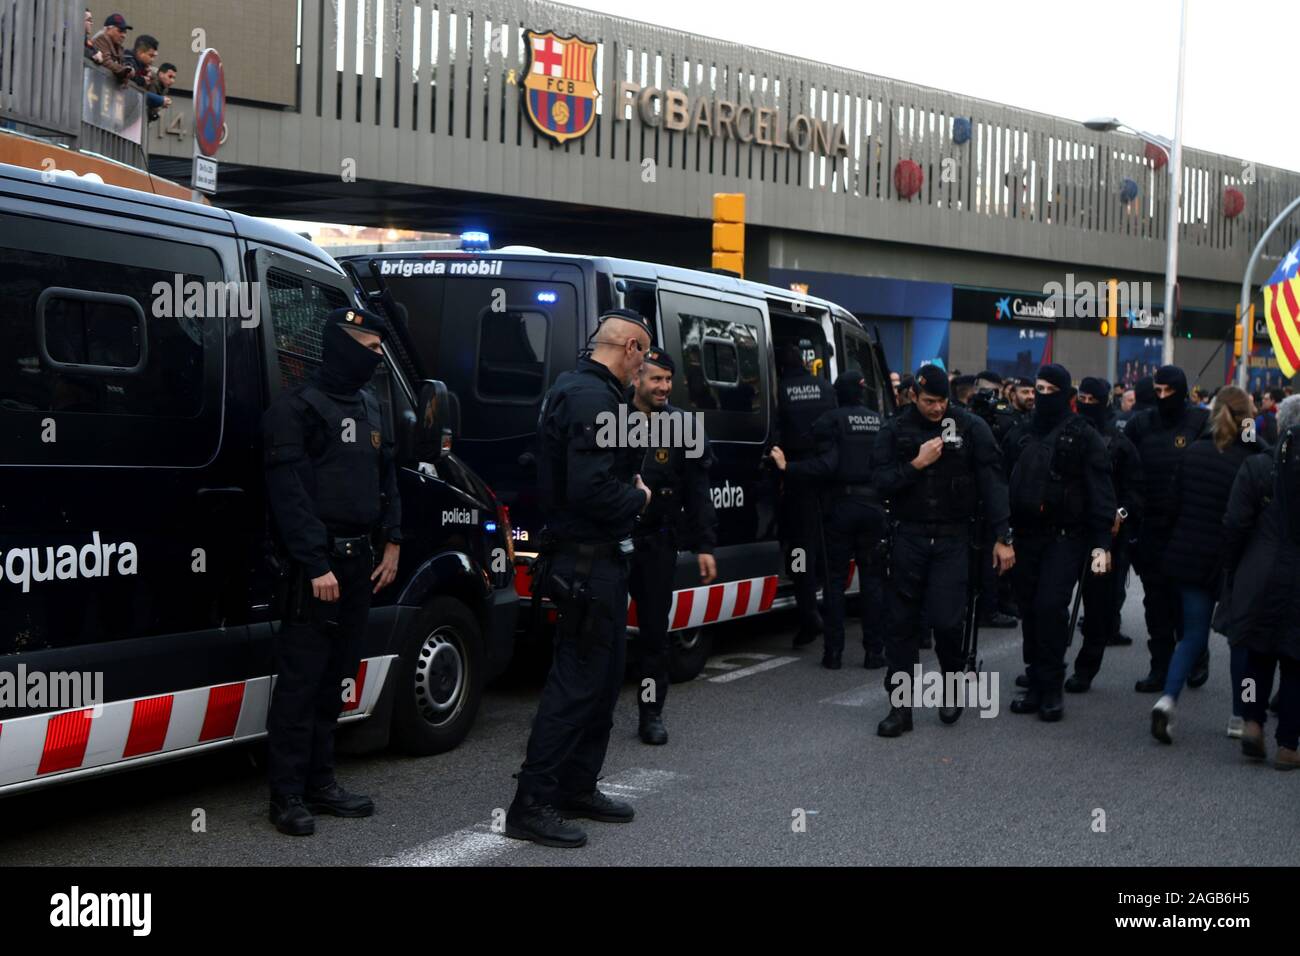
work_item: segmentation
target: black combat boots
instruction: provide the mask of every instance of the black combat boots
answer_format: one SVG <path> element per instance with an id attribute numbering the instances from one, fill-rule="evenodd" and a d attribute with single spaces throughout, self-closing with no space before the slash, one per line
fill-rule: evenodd
<path id="1" fill-rule="evenodd" d="M 889 714 L 878 724 L 877 735 L 884 737 L 897 737 L 913 729 L 912 708 L 899 708 L 891 707 Z"/>

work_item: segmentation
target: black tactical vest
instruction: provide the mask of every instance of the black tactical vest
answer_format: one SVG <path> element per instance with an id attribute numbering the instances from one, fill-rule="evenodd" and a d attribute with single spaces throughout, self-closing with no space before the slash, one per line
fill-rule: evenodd
<path id="1" fill-rule="evenodd" d="M 971 417 L 967 414 L 950 408 L 945 420 L 951 419 L 954 426 L 946 426 L 941 420 L 938 429 L 919 427 L 916 422 L 901 421 L 896 441 L 899 462 L 905 466 L 915 458 L 924 442 L 935 437 L 942 437 L 946 429 L 950 429 L 951 440 L 945 440 L 943 452 L 938 460 L 920 472 L 917 482 L 899 495 L 893 503 L 893 515 L 897 520 L 926 523 L 953 524 L 968 521 L 976 515 L 979 499 L 974 452 L 971 437 Z"/>
<path id="2" fill-rule="evenodd" d="M 842 484 L 869 484 L 871 480 L 871 456 L 876 437 L 883 423 L 882 415 L 862 405 L 852 405 L 837 409 L 835 413 L 836 437 L 838 444 L 838 467 L 834 480 Z"/>
<path id="3" fill-rule="evenodd" d="M 1024 429 L 1020 439 L 1018 456 L 1010 478 L 1010 500 L 1013 526 L 1018 529 L 1035 530 L 1076 529 L 1084 524 L 1088 510 L 1084 473 L 1087 450 L 1086 437 L 1087 421 L 1076 415 L 1071 415 L 1044 436 L 1029 428 Z"/>
<path id="4" fill-rule="evenodd" d="M 370 389 L 361 389 L 355 401 L 335 399 L 312 385 L 304 384 L 298 388 L 298 396 L 309 408 L 315 421 L 306 431 L 306 450 L 311 462 L 314 486 L 307 489 L 316 504 L 317 515 L 330 530 L 341 534 L 369 532 L 382 516 L 381 477 L 385 449 L 383 419 L 378 401 Z"/>

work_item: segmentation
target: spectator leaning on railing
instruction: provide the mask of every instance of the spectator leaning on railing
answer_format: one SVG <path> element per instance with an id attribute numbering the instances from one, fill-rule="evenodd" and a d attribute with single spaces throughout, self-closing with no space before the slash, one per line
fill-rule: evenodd
<path id="1" fill-rule="evenodd" d="M 91 60 L 96 63 L 102 63 L 104 58 L 102 53 L 95 47 L 92 41 L 93 25 L 93 13 L 88 7 L 84 13 L 84 26 L 85 30 L 84 49 L 84 54 L 86 58 Z"/>
<path id="2" fill-rule="evenodd" d="M 149 120 L 153 121 L 159 118 L 159 109 L 171 106 L 171 100 L 168 94 L 175 80 L 177 68 L 173 63 L 163 63 L 156 71 L 153 79 L 146 88 L 150 94 L 156 94 L 163 97 L 164 101 L 161 107 L 149 110 Z"/>
<path id="3" fill-rule="evenodd" d="M 170 105 L 171 101 L 169 97 L 151 90 L 156 74 L 152 65 L 158 53 L 158 40 L 151 35 L 141 34 L 135 41 L 132 51 L 126 54 L 126 64 L 131 70 L 129 77 L 130 81 L 145 92 L 150 121 L 157 119 L 159 110 Z"/>
<path id="4" fill-rule="evenodd" d="M 103 56 L 99 62 L 109 70 L 123 83 L 127 81 L 132 71 L 125 61 L 125 45 L 127 31 L 132 29 L 121 14 L 114 13 L 106 18 L 103 28 L 91 38 L 91 43 L 95 50 Z"/>

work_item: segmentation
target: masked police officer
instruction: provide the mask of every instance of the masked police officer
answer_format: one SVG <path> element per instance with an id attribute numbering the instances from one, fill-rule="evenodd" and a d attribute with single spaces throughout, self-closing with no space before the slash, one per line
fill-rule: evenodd
<path id="1" fill-rule="evenodd" d="M 825 492 L 825 534 L 827 554 L 827 579 L 824 591 L 825 619 L 823 666 L 833 670 L 841 668 L 845 634 L 845 591 L 848 583 L 850 559 L 856 559 L 860 586 L 865 668 L 873 669 L 885 666 L 881 629 L 884 524 L 885 514 L 871 480 L 871 454 L 874 441 L 884 421 L 878 411 L 866 407 L 866 379 L 860 370 L 850 369 L 839 376 L 834 386 L 840 407 L 823 415 L 814 425 L 814 436 L 821 450 L 818 455 L 789 463 L 781 447 L 772 448 L 773 463 L 789 477 L 813 479 L 822 482 Z"/>
<path id="2" fill-rule="evenodd" d="M 793 641 L 795 648 L 811 643 L 824 628 L 816 606 L 819 565 L 822 559 L 822 526 L 818 496 L 820 490 L 818 481 L 786 474 L 782 483 L 778 519 L 786 569 L 793 583 L 800 624 Z M 809 340 L 783 344 L 778 353 L 780 380 L 778 391 L 778 424 L 776 445 L 782 447 L 787 462 L 799 462 L 816 454 L 817 446 L 813 434 L 814 423 L 825 413 L 836 408 L 835 394 L 830 383 L 808 371 L 805 364 L 805 353 L 813 348 Z"/>
<path id="3" fill-rule="evenodd" d="M 1162 572 L 1162 560 L 1172 533 L 1173 507 L 1171 492 L 1175 473 L 1184 451 L 1206 428 L 1209 411 L 1188 404 L 1188 385 L 1183 370 L 1175 366 L 1162 366 L 1153 377 L 1154 406 L 1134 415 L 1125 428 L 1125 434 L 1137 450 L 1143 469 L 1142 494 L 1146 509 L 1131 560 L 1143 584 L 1150 667 L 1148 675 L 1137 682 L 1134 689 L 1140 692 L 1162 691 L 1176 640 L 1182 636 L 1181 607 L 1178 585 Z M 1208 649 L 1187 679 L 1190 687 L 1200 687 L 1208 678 Z"/>
<path id="4" fill-rule="evenodd" d="M 1110 476 L 1110 461 L 1100 434 L 1069 408 L 1072 389 L 1069 372 L 1058 364 L 1048 364 L 1039 369 L 1034 410 L 1028 428 L 1018 429 L 1007 452 L 1012 520 L 1016 536 L 1017 560 L 1013 583 L 1022 615 L 1023 658 L 1027 666 L 1027 689 L 1010 704 L 1014 713 L 1038 713 L 1041 720 L 1056 721 L 1063 716 L 1062 692 L 1072 595 L 1083 570 L 1106 576 L 1109 572 L 1111 533 L 1117 507 Z"/>
<path id="5" fill-rule="evenodd" d="M 948 378 L 940 367 L 926 364 L 916 374 L 915 402 L 883 425 L 873 447 L 873 484 L 890 505 L 893 535 L 890 572 L 885 589 L 887 612 L 887 690 L 912 680 L 914 665 L 918 663 L 917 626 L 922 609 L 934 633 L 935 652 L 946 675 L 964 671 L 961 649 L 963 603 L 953 597 L 967 592 L 976 517 L 981 513 L 996 538 L 991 558 L 1003 573 L 1016 562 L 1008 524 L 1007 488 L 1002 476 L 999 453 L 987 425 L 976 416 L 948 404 Z M 894 707 L 892 698 L 890 712 L 876 729 L 879 736 L 894 737 L 912 729 L 912 706 Z M 939 717 L 946 723 L 956 722 L 962 709 L 958 701 L 946 700 Z"/>
<path id="6" fill-rule="evenodd" d="M 668 654 L 668 624 L 679 545 L 696 553 L 701 585 L 712 583 L 717 574 L 713 551 L 716 541 L 716 517 L 708 481 L 713 454 L 701 429 L 692 448 L 682 444 L 663 444 L 646 452 L 640 472 L 653 497 L 633 534 L 635 549 L 629 581 L 630 593 L 635 603 L 638 634 L 634 646 L 637 659 L 639 726 L 639 738 L 647 744 L 662 745 L 669 739 L 661 716 L 669 685 Z M 649 348 L 626 398 L 643 414 L 673 416 L 684 423 L 688 414 L 668 403 L 675 368 L 672 358 L 659 348 Z M 681 432 L 660 430 L 660 437 L 686 433 L 684 426 Z"/>
<path id="7" fill-rule="evenodd" d="M 579 357 L 575 368 L 560 375 L 545 397 L 539 421 L 539 493 L 546 516 L 539 556 L 534 566 L 535 600 L 549 596 L 560 610 L 552 665 L 543 689 L 514 799 L 507 813 L 505 835 L 551 846 L 578 847 L 586 843 L 586 833 L 564 817 L 584 817 L 605 822 L 630 822 L 634 808 L 599 791 L 596 783 L 606 752 L 624 669 L 631 532 L 652 495 L 634 469 L 639 459 L 624 443 L 607 439 L 626 389 L 641 365 L 652 335 L 640 316 L 631 310 L 613 309 L 602 314 L 590 354 Z"/>
<path id="8" fill-rule="evenodd" d="M 1075 660 L 1073 673 L 1065 682 L 1065 690 L 1074 693 L 1086 692 L 1099 671 L 1106 646 L 1115 642 L 1119 627 L 1118 609 L 1123 595 L 1123 580 L 1128 570 L 1130 546 L 1140 521 L 1142 511 L 1141 486 L 1142 478 L 1141 463 L 1136 450 L 1116 422 L 1116 412 L 1107 403 L 1110 386 L 1103 378 L 1086 377 L 1081 380 L 1078 395 L 1078 413 L 1102 436 L 1111 464 L 1112 481 L 1117 501 L 1117 508 L 1111 531 L 1112 541 L 1110 549 L 1113 573 L 1109 575 L 1086 575 L 1081 602 L 1084 610 L 1082 646 Z"/>
<path id="9" fill-rule="evenodd" d="M 279 394 L 263 418 L 267 491 L 274 524 L 291 561 L 284 627 L 274 640 L 276 678 L 268 720 L 270 819 L 282 833 L 305 836 L 314 832 L 314 812 L 346 817 L 366 817 L 374 811 L 371 799 L 345 791 L 334 778 L 333 735 L 347 692 L 343 681 L 356 675 L 372 594 L 394 581 L 398 564 L 401 518 L 393 444 L 375 395 L 366 387 L 382 357 L 381 342 L 386 330 L 380 318 L 360 310 L 339 309 L 329 314 L 322 328 L 322 365 L 306 382 Z M 383 542 L 383 556 L 375 567 L 372 541 Z"/>
<path id="10" fill-rule="evenodd" d="M 984 420 L 989 427 L 997 446 L 1001 449 L 1008 434 L 1021 419 L 1008 400 L 1002 397 L 1003 379 L 992 370 L 983 370 L 974 378 L 975 388 L 969 403 L 970 410 Z M 1003 629 L 1016 627 L 1017 623 L 1011 591 L 1009 576 L 999 576 L 991 560 L 981 562 L 981 584 L 979 598 L 980 627 Z M 993 536 L 987 527 L 981 530 L 981 546 L 984 551 L 991 553 Z"/>

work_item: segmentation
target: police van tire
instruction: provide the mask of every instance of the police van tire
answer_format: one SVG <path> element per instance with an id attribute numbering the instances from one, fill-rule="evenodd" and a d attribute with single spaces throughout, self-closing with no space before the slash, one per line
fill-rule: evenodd
<path id="1" fill-rule="evenodd" d="M 711 656 L 713 639 L 709 628 L 699 627 L 669 633 L 669 655 L 668 670 L 670 683 L 680 683 L 692 680 L 701 673 L 707 660 Z"/>
<path id="2" fill-rule="evenodd" d="M 436 597 L 423 608 L 404 638 L 396 668 L 395 695 L 391 736 L 396 748 L 414 755 L 432 755 L 454 749 L 469 733 L 481 701 L 487 659 L 480 627 L 473 613 L 461 602 L 449 597 Z"/>

